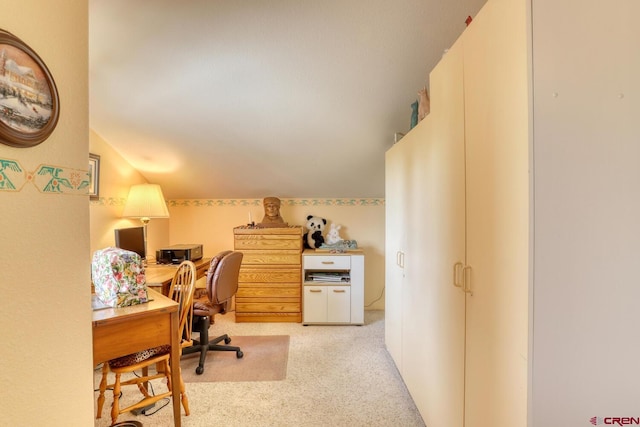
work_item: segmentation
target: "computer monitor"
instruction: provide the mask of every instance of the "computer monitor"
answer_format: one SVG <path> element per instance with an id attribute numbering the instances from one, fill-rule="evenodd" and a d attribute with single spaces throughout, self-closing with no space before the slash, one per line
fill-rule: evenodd
<path id="1" fill-rule="evenodd" d="M 114 229 L 115 237 L 115 241 L 116 247 L 137 253 L 144 260 L 146 256 L 144 234 L 144 227 L 131 227 L 133 228 Z"/>

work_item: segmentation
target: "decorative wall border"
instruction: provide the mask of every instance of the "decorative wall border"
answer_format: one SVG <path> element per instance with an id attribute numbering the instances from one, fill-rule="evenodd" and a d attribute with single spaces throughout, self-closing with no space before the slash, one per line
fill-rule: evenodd
<path id="1" fill-rule="evenodd" d="M 126 203 L 126 198 L 120 197 L 98 197 L 100 198 L 90 200 L 90 205 L 105 206 L 120 206 L 124 207 Z"/>
<path id="2" fill-rule="evenodd" d="M 166 201 L 169 207 L 262 207 L 262 199 L 175 199 Z M 384 206 L 385 202 L 384 199 L 374 198 L 356 198 L 352 199 L 281 199 L 283 206 Z M 126 198 L 106 197 L 102 197 L 90 201 L 90 204 L 96 206 L 124 206 L 126 202 Z"/>
<path id="3" fill-rule="evenodd" d="M 338 198 L 334 199 L 281 199 L 282 206 L 384 206 L 385 202 L 383 198 Z M 257 206 L 262 207 L 263 202 L 262 199 L 176 199 L 167 201 L 168 207 L 238 207 Z"/>
<path id="4" fill-rule="evenodd" d="M 17 160 L 13 159 L 4 159 L 0 158 L 0 191 L 15 192 L 21 191 L 27 183 L 33 184 L 41 193 L 56 194 L 87 195 L 89 186 L 89 174 L 88 170 L 75 169 L 62 166 L 43 164 L 38 165 L 36 169 L 32 171 L 27 171 L 23 165 Z"/>

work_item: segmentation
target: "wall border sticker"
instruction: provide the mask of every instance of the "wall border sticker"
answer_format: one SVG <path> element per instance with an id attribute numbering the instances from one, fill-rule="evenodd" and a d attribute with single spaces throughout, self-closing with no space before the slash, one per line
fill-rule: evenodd
<path id="1" fill-rule="evenodd" d="M 16 159 L 4 159 L 0 158 L 0 191 L 13 192 L 18 192 L 22 190 L 28 182 L 32 184 L 42 193 L 54 194 L 88 195 L 88 191 L 90 180 L 90 176 L 89 171 L 85 170 L 69 168 L 61 166 L 44 164 L 38 165 L 34 171 L 27 171 Z"/>
<path id="2" fill-rule="evenodd" d="M 286 206 L 384 206 L 385 202 L 383 198 L 341 198 L 339 199 L 281 199 L 282 204 Z M 258 207 L 262 208 L 262 199 L 175 199 L 166 201 L 169 207 L 235 207 Z M 97 200 L 91 200 L 91 205 L 108 206 L 124 206 L 127 198 L 101 197 Z"/>
<path id="3" fill-rule="evenodd" d="M 327 199 L 317 198 L 307 199 L 303 198 L 297 199 L 298 198 L 290 199 L 282 198 L 281 203 L 285 206 L 380 206 L 384 206 L 384 198 L 343 198 Z M 169 207 L 240 207 L 251 206 L 262 207 L 263 203 L 263 199 L 177 199 L 167 201 Z"/>

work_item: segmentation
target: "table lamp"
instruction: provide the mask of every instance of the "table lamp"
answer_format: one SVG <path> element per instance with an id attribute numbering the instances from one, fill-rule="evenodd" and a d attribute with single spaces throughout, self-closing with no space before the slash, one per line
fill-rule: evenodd
<path id="1" fill-rule="evenodd" d="M 122 213 L 122 217 L 139 218 L 143 224 L 144 234 L 145 261 L 147 256 L 147 225 L 151 218 L 169 218 L 169 214 L 163 194 L 160 186 L 156 184 L 140 184 L 131 186 L 125 206 Z"/>

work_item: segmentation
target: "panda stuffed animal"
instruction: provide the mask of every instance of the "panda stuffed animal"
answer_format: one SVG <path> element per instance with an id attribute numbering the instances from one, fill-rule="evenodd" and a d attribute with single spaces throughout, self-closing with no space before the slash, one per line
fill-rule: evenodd
<path id="1" fill-rule="evenodd" d="M 325 219 L 311 215 L 308 215 L 307 218 L 306 227 L 308 230 L 304 237 L 304 247 L 312 249 L 319 248 L 324 242 L 324 238 L 322 234 L 326 225 L 327 221 Z"/>

